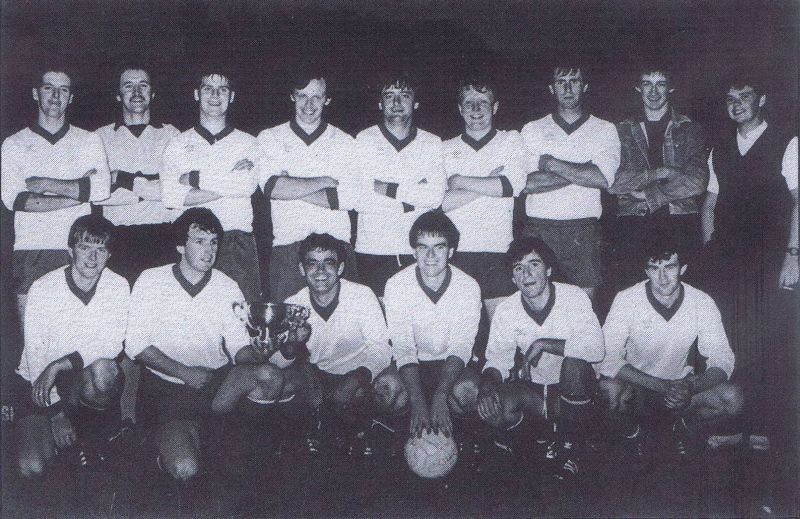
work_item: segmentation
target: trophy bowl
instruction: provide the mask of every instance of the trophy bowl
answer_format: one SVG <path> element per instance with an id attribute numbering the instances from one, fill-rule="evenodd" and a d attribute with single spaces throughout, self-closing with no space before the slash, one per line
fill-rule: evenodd
<path id="1" fill-rule="evenodd" d="M 285 303 L 235 302 L 233 306 L 233 311 L 236 316 L 245 323 L 253 345 L 263 350 L 268 349 L 275 350 L 288 340 L 291 332 L 305 325 L 310 314 L 310 310 L 306 306 Z"/>

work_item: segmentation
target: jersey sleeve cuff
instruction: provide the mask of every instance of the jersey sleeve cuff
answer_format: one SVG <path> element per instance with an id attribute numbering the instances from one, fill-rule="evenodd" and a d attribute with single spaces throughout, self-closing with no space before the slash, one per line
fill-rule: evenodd
<path id="1" fill-rule="evenodd" d="M 512 185 L 510 181 L 505 175 L 497 177 L 500 179 L 502 187 L 502 197 L 504 198 L 513 197 L 513 189 Z"/>
<path id="2" fill-rule="evenodd" d="M 18 194 L 13 204 L 12 211 L 24 211 L 27 201 L 30 197 L 32 193 L 27 191 Z"/>
<path id="3" fill-rule="evenodd" d="M 279 177 L 278 175 L 274 175 L 269 177 L 264 186 L 263 192 L 265 197 L 269 199 L 272 195 L 272 192 L 274 189 Z"/>
<path id="4" fill-rule="evenodd" d="M 79 370 L 83 369 L 84 365 L 83 359 L 81 355 L 78 351 L 76 351 L 66 356 L 72 367 L 72 369 Z"/>
<path id="5" fill-rule="evenodd" d="M 192 187 L 200 189 L 200 173 L 198 170 L 194 170 L 189 172 L 189 185 Z"/>
<path id="6" fill-rule="evenodd" d="M 399 183 L 388 183 L 386 191 L 386 195 L 391 198 L 396 199 L 397 197 L 397 192 L 399 187 Z"/>
<path id="7" fill-rule="evenodd" d="M 333 187 L 330 187 L 325 189 L 328 202 L 330 209 L 335 210 L 339 210 L 339 200 L 337 188 Z"/>
<path id="8" fill-rule="evenodd" d="M 411 212 L 415 210 L 415 207 L 412 205 L 405 202 L 402 202 L 403 212 L 406 213 Z"/>
<path id="9" fill-rule="evenodd" d="M 112 192 L 119 188 L 126 189 L 133 192 L 133 186 L 136 175 L 128 172 L 122 171 L 118 171 L 115 184 L 112 187 Z"/>
<path id="10" fill-rule="evenodd" d="M 78 200 L 81 202 L 89 202 L 90 198 L 91 188 L 91 184 L 90 177 L 84 177 L 79 180 L 78 185 L 79 190 L 78 193 Z"/>

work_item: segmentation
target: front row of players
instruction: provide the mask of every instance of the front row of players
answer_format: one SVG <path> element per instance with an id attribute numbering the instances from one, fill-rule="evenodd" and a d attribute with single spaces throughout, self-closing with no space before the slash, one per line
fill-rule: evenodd
<path id="1" fill-rule="evenodd" d="M 119 399 L 125 378 L 118 362 L 126 355 L 144 365 L 137 403 L 137 420 L 158 449 L 158 465 L 176 479 L 186 480 L 199 473 L 203 450 L 232 416 L 249 417 L 239 423 L 262 427 L 279 415 L 295 420 L 287 430 L 312 454 L 337 437 L 359 453 L 372 453 L 369 430 L 376 417 L 417 437 L 427 430 L 486 446 L 490 437 L 501 451 L 517 455 L 532 451 L 525 439 L 549 438 L 547 453 L 559 478 L 576 476 L 582 445 L 609 434 L 640 444 L 655 423 L 672 425 L 684 450 L 688 431 L 709 435 L 725 431 L 742 407 L 742 390 L 729 382 L 735 363 L 717 308 L 711 297 L 680 280 L 687 267 L 678 249 L 659 242 L 644 259 L 647 279 L 618 294 L 602 329 L 584 290 L 551 280 L 556 264 L 551 250 L 538 238 L 526 238 L 513 242 L 506 256 L 518 291 L 496 307 L 484 361 L 472 353 L 482 306 L 479 284 L 449 262 L 458 247 L 459 232 L 445 214 L 434 210 L 417 218 L 408 237 L 417 261 L 388 280 L 384 298 L 386 320 L 377 297 L 369 288 L 342 278 L 349 249 L 330 235 L 311 234 L 299 246 L 299 268 L 307 286 L 286 301 L 309 308 L 308 324 L 293 329 L 284 343 L 269 345 L 252 338 L 235 308 L 244 298 L 236 283 L 213 267 L 224 230 L 208 208 L 192 208 L 173 223 L 180 262 L 144 271 L 129 295 L 127 281 L 105 267 L 113 247 L 114 226 L 100 216 L 87 215 L 76 220 L 69 234 L 70 265 L 47 274 L 31 286 L 25 320 L 25 346 L 16 382 L 25 401 L 17 427 L 19 469 L 24 476 L 38 476 L 59 450 L 79 450 L 84 458 L 98 453 L 119 428 Z M 555 424 L 547 438 L 530 427 Z M 705 370 L 697 370 L 693 359 L 705 358 Z"/>

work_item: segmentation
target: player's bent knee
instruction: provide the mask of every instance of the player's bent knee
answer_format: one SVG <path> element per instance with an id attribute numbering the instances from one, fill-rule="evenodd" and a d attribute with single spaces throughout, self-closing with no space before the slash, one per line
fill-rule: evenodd
<path id="1" fill-rule="evenodd" d="M 456 406 L 451 406 L 454 410 L 460 414 L 466 413 L 476 408 L 479 389 L 478 384 L 474 379 L 463 379 L 456 382 L 453 387 L 451 396 Z"/>
<path id="2" fill-rule="evenodd" d="M 408 394 L 404 385 L 396 373 L 391 373 L 383 372 L 377 376 L 373 382 L 373 387 L 375 394 L 375 403 L 382 412 L 393 414 L 401 413 L 408 406 Z"/>
<path id="3" fill-rule="evenodd" d="M 166 464 L 166 469 L 173 478 L 183 481 L 190 479 L 198 474 L 200 467 L 199 461 L 194 456 L 181 456 L 171 462 Z"/>
<path id="4" fill-rule="evenodd" d="M 560 379 L 561 393 L 568 395 L 588 395 L 593 393 L 594 375 L 594 371 L 589 363 L 586 360 L 569 357 L 565 357 L 562 364 Z"/>
<path id="5" fill-rule="evenodd" d="M 262 400 L 272 400 L 280 398 L 282 392 L 285 384 L 283 372 L 275 366 L 270 364 L 263 364 L 255 367 L 254 372 L 254 376 L 256 384 L 256 388 L 247 396 L 252 396 Z"/>
<path id="6" fill-rule="evenodd" d="M 43 474 L 45 470 L 46 464 L 45 460 L 42 457 L 31 454 L 23 454 L 18 460 L 18 470 L 21 477 L 26 478 L 30 478 L 37 477 Z"/>
<path id="7" fill-rule="evenodd" d="M 740 386 L 729 383 L 722 383 L 719 388 L 720 394 L 725 407 L 725 414 L 732 416 L 740 415 L 744 406 L 744 395 Z"/>

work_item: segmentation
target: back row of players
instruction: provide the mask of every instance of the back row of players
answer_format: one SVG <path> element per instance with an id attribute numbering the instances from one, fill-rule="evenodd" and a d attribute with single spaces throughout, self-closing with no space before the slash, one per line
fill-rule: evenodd
<path id="1" fill-rule="evenodd" d="M 484 81 L 464 81 L 457 93 L 466 131 L 447 143 L 413 125 L 416 89 L 405 76 L 388 78 L 380 88 L 381 122 L 353 138 L 324 121 L 326 79 L 309 75 L 294 85 L 295 119 L 252 137 L 227 125 L 227 111 L 236 97 L 230 79 L 210 70 L 193 93 L 199 104 L 199 124 L 185 132 L 150 120 L 152 93 L 148 72 L 133 66 L 120 75 L 121 120 L 92 134 L 68 125 L 65 115 L 72 96 L 70 76 L 59 70 L 45 70 L 32 94 L 39 108 L 38 123 L 4 140 L 2 152 L 2 200 L 15 211 L 14 279 L 27 342 L 19 371 L 39 407 L 47 404 L 59 370 L 81 368 L 93 391 L 118 387 L 120 371 L 113 365 L 86 362 L 78 344 L 121 343 L 127 323 L 126 353 L 147 365 L 138 403 L 161 410 L 162 459 L 170 473 L 184 479 L 197 464 L 197 424 L 171 415 L 197 408 L 203 388 L 214 388 L 216 410 L 229 410 L 245 393 L 258 403 L 292 398 L 292 388 L 321 386 L 290 381 L 321 380 L 322 395 L 348 402 L 371 386 L 383 397 L 384 411 L 410 401 L 412 432 L 430 427 L 450 433 L 450 409 L 475 414 L 501 428 L 522 421 L 523 411 L 547 415 L 548 386 L 561 381 L 561 431 L 573 436 L 592 397 L 590 363 L 603 360 L 601 383 L 618 403 L 645 388 L 660 396 L 654 400 L 671 409 L 712 409 L 714 415 L 733 413 L 741 406 L 741 392 L 723 383 L 731 374 L 734 362 L 713 300 L 679 281 L 687 259 L 712 237 L 731 268 L 742 269 L 741 250 L 771 269 L 747 269 L 775 275 L 772 287 L 797 283 L 797 138 L 763 121 L 766 97 L 755 78 L 736 78 L 727 86 L 726 103 L 739 132 L 720 142 L 709 160 L 699 126 L 670 107 L 670 74 L 660 68 L 643 69 L 635 89 L 641 93 L 642 114 L 616 127 L 585 112 L 586 74 L 580 67 L 555 67 L 550 87 L 558 109 L 517 132 L 496 130 L 491 121 L 499 106 L 493 87 Z M 285 362 L 266 363 L 258 351 L 233 352 L 245 342 L 241 323 L 226 320 L 238 290 L 251 302 L 267 291 L 274 302 L 289 298 L 312 308 L 310 358 L 319 371 L 286 372 L 295 351 L 281 351 Z M 601 188 L 618 196 L 619 235 L 617 252 L 623 287 L 637 281 L 645 259 L 650 284 L 638 284 L 618 297 L 606 326 L 621 335 L 604 343 L 588 297 L 601 282 L 599 217 Z M 170 222 L 178 216 L 180 263 L 150 271 L 135 283 L 129 320 L 98 324 L 115 304 L 94 301 L 111 234 L 98 219 L 85 220 L 70 234 L 75 219 L 90 212 L 92 202 L 116 225 L 111 265 L 133 282 L 145 268 L 169 263 L 175 243 Z M 269 288 L 262 291 L 250 198 L 258 185 L 272 201 L 273 246 L 269 253 Z M 468 369 L 483 298 L 493 322 L 483 379 Z M 355 323 L 381 326 L 371 292 L 338 277 L 361 281 L 384 300 L 392 347 L 372 332 L 353 342 Z M 34 473 L 53 452 L 52 437 L 38 430 L 36 448 L 20 450 L 22 472 Z M 512 245 L 513 196 L 526 194 L 525 239 Z M 500 385 L 513 371 L 515 349 L 526 355 L 525 384 Z M 56 444 L 75 438 L 64 411 L 51 419 Z M 695 378 L 686 356 L 695 337 L 709 369 Z M 587 294 L 548 280 L 553 267 Z M 359 214 L 355 250 L 350 244 L 349 208 Z M 378 342 L 384 345 L 382 361 L 359 359 Z M 240 367 L 218 376 L 207 370 L 227 364 L 229 355 Z M 691 404 L 713 386 L 717 405 Z M 378 368 L 393 355 L 399 368 L 399 377 Z M 652 236 L 669 236 L 657 253 L 647 252 Z M 84 393 L 73 407 L 105 407 Z M 636 323 L 617 324 L 611 319 L 643 320 L 640 341 L 635 340 Z M 340 320 L 343 308 L 346 294 L 354 307 Z M 82 303 L 68 319 L 71 297 Z M 619 354 L 641 342 L 645 351 Z M 503 260 L 506 252 L 514 265 L 512 276 Z M 202 205 L 213 213 L 185 209 Z M 212 265 L 226 275 L 210 276 Z M 89 340 L 74 334 L 100 333 Z M 697 198 L 709 189 L 701 209 Z M 427 211 L 440 207 L 449 217 Z"/>

